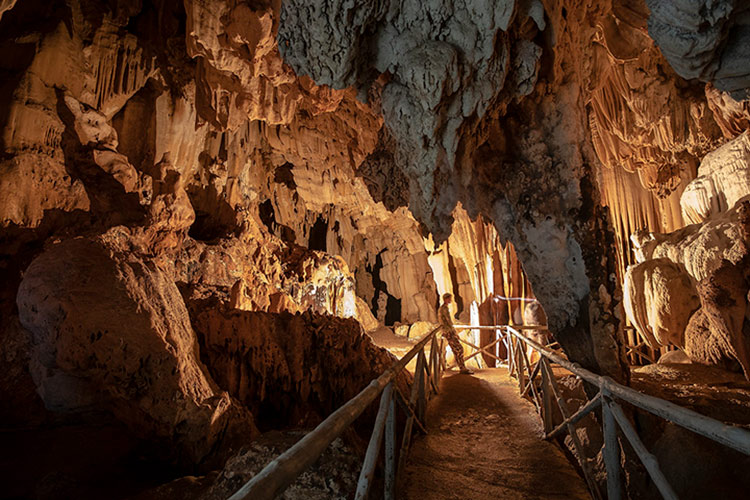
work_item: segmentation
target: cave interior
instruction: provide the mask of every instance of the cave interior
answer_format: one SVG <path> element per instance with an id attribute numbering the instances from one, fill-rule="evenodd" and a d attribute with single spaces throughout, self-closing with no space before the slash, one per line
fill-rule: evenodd
<path id="1" fill-rule="evenodd" d="M 750 430 L 750 3 L 742 0 L 451 0 L 351 2 L 328 0 L 0 0 L 0 464 L 3 499 L 224 499 L 362 390 L 442 322 L 437 310 L 451 294 L 450 321 L 461 326 L 516 325 L 578 366 L 620 384 L 740 429 Z M 449 369 L 414 448 L 417 465 L 407 469 L 403 498 L 605 498 L 607 476 L 601 410 L 581 419 L 578 445 L 570 438 L 541 441 L 537 413 L 515 418 L 534 404 L 531 392 L 501 405 L 511 352 L 494 330 L 458 329 L 471 377 Z M 680 498 L 748 498 L 750 457 L 627 404 L 624 413 Z M 375 401 L 280 498 L 301 499 L 351 498 L 378 409 Z M 455 472 L 463 497 L 445 487 L 427 491 L 443 462 L 423 451 L 436 443 L 449 449 L 467 443 L 466 460 L 487 454 L 486 470 L 530 464 L 504 479 L 526 490 L 504 490 L 474 469 Z M 622 445 L 622 498 L 662 498 L 631 447 Z M 562 397 L 574 412 L 593 399 L 592 386 L 555 369 Z M 519 435 L 511 449 L 542 451 L 505 457 L 489 446 Z M 416 373 L 413 363 L 392 382 L 406 392 Z M 372 487 L 385 489 L 381 457 Z M 443 345 L 447 364 L 459 363 L 452 348 Z M 564 413 L 545 416 L 563 423 Z"/>

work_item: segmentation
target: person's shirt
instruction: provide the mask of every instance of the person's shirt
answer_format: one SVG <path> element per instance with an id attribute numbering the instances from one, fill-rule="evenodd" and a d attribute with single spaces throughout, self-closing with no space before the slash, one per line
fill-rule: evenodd
<path id="1" fill-rule="evenodd" d="M 438 310 L 438 318 L 441 325 L 451 329 L 453 329 L 453 322 L 450 313 L 449 304 L 444 303 Z"/>

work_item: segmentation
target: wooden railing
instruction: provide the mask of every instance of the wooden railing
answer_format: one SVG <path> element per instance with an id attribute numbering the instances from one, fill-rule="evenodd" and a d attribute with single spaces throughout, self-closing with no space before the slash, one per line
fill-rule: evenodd
<path id="1" fill-rule="evenodd" d="M 566 431 L 570 437 L 591 494 L 596 499 L 620 500 L 622 495 L 620 452 L 618 437 L 618 428 L 629 443 L 663 497 L 670 500 L 678 498 L 663 473 L 655 456 L 648 451 L 618 401 L 624 401 L 632 405 L 745 454 L 750 455 L 750 432 L 742 428 L 728 425 L 662 399 L 647 395 L 617 383 L 609 377 L 597 375 L 566 359 L 554 351 L 527 338 L 519 332 L 519 328 L 506 325 L 486 326 L 456 325 L 457 329 L 495 330 L 499 335 L 495 342 L 504 341 L 509 355 L 507 360 L 509 373 L 518 379 L 519 392 L 523 397 L 528 394 L 542 416 L 546 439 L 554 439 Z M 603 457 L 607 474 L 606 495 L 600 490 L 586 458 L 575 428 L 576 423 L 597 408 L 601 408 L 604 442 Z M 599 392 L 575 413 L 571 413 L 561 393 L 551 366 L 551 361 L 589 383 L 599 388 Z M 553 428 L 552 415 L 553 398 L 563 418 L 563 422 Z M 540 354 L 539 360 L 534 364 L 529 363 L 526 345 Z M 472 356 L 482 353 L 498 358 L 486 351 L 493 343 L 477 350 Z M 541 378 L 539 386 L 536 381 L 537 376 Z M 467 345 L 478 348 L 467 342 L 462 341 Z M 540 327 L 524 327 L 530 329 Z"/>
<path id="2" fill-rule="evenodd" d="M 425 428 L 424 418 L 428 399 L 438 392 L 441 377 L 445 368 L 443 342 L 437 339 L 438 327 L 426 335 L 406 354 L 358 394 L 333 413 L 292 447 L 275 459 L 230 497 L 230 500 L 270 500 L 281 494 L 295 479 L 315 462 L 330 444 L 350 426 L 380 394 L 380 402 L 374 426 L 364 459 L 355 494 L 357 500 L 366 498 L 372 483 L 384 436 L 385 440 L 384 496 L 386 500 L 394 500 L 398 475 L 403 470 L 415 425 L 424 432 Z M 394 382 L 398 374 L 416 357 L 416 367 L 408 401 Z M 402 408 L 406 416 L 399 456 L 396 463 L 396 403 Z M 429 361 L 425 352 L 428 342 L 430 346 Z"/>

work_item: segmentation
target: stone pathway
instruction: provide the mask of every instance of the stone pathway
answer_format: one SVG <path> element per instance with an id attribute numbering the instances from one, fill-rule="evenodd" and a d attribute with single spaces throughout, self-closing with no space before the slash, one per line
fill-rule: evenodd
<path id="1" fill-rule="evenodd" d="M 479 370 L 474 376 L 460 375 L 454 372 L 446 373 L 441 384 L 441 392 L 429 404 L 427 415 L 428 436 L 415 435 L 404 477 L 402 497 L 407 500 L 458 499 L 464 500 L 505 499 L 590 499 L 585 483 L 555 444 L 542 440 L 542 426 L 532 404 L 518 397 L 516 381 L 511 381 L 504 368 Z"/>

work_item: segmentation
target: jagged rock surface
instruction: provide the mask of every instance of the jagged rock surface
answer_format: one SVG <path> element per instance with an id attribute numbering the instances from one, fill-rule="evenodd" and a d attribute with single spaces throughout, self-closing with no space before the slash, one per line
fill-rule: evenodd
<path id="1" fill-rule="evenodd" d="M 222 446 L 241 436 L 252 436 L 254 428 L 252 416 L 225 392 L 219 390 L 198 358 L 197 338 L 191 327 L 188 313 L 176 286 L 157 263 L 131 254 L 116 230 L 95 240 L 78 238 L 54 245 L 32 262 L 26 272 L 18 293 L 18 306 L 21 323 L 32 335 L 31 371 L 40 394 L 48 409 L 59 412 L 79 412 L 107 409 L 141 436 L 164 440 L 183 450 L 188 462 L 201 462 L 217 445 Z"/>
<path id="2" fill-rule="evenodd" d="M 205 296 L 199 292 L 193 294 L 188 300 L 194 326 L 199 335 L 202 356 L 217 383 L 249 408 L 265 426 L 273 428 L 283 425 L 297 426 L 312 423 L 329 414 L 353 397 L 373 379 L 380 375 L 396 359 L 386 351 L 373 345 L 356 321 L 316 315 L 308 311 L 302 315 L 274 314 L 233 309 L 214 295 Z"/>
<path id="3" fill-rule="evenodd" d="M 325 315 L 356 319 L 368 327 L 434 321 L 440 293 L 454 293 L 456 320 L 476 323 L 523 322 L 526 298 L 541 301 L 551 330 L 572 361 L 626 382 L 621 284 L 634 253 L 646 261 L 631 294 L 635 325 L 655 344 L 683 342 L 683 349 L 700 362 L 747 369 L 745 245 L 740 215 L 727 200 L 743 198 L 739 182 L 722 185 L 728 171 L 742 179 L 749 118 L 744 59 L 748 9 L 741 1 L 539 1 L 335 2 L 202 0 L 131 2 L 0 0 L 0 218 L 0 354 L 10 365 L 0 378 L 0 397 L 14 407 L 0 412 L 12 422 L 50 423 L 55 417 L 41 410 L 35 387 L 51 402 L 50 379 L 87 367 L 89 344 L 53 343 L 52 324 L 18 286 L 36 280 L 64 295 L 32 262 L 38 258 L 53 277 L 69 271 L 48 257 L 70 244 L 106 248 L 91 255 L 124 273 L 90 277 L 108 301 L 122 282 L 146 295 L 121 298 L 128 304 L 162 300 L 180 321 L 164 323 L 190 338 L 185 319 L 203 321 L 214 355 L 182 349 L 169 362 L 182 368 L 213 360 L 207 369 L 237 397 L 230 406 L 325 412 L 322 396 L 345 398 L 355 386 L 337 379 L 315 387 L 312 373 L 285 380 L 286 353 L 248 363 L 237 355 L 243 348 L 274 345 L 286 325 L 293 325 L 303 350 L 294 362 L 322 364 L 302 331 Z M 139 407 L 136 400 L 114 405 L 111 393 L 85 389 L 89 402 L 63 398 L 68 405 L 110 409 L 140 432 L 185 441 L 167 417 L 178 408 Z M 349 377 L 360 381 L 372 375 L 366 338 L 348 332 L 363 367 Z M 259 402 L 242 383 L 277 386 L 294 404 L 267 398 Z M 217 311 L 184 307 L 174 285 L 192 297 L 211 296 Z M 96 364 L 80 378 L 88 386 L 111 382 Z M 267 324 L 279 335 L 253 338 L 246 325 Z M 39 356 L 42 344 L 66 353 L 61 362 Z M 185 445 L 196 458 L 215 436 L 209 433 L 203 441 Z M 163 379 L 158 391 L 182 390 L 176 377 Z M 162 339 L 158 325 L 147 323 L 144 338 Z M 233 357 L 222 358 L 221 342 L 234 343 Z M 206 375 L 199 394 L 219 391 Z M 665 234 L 630 241 L 637 231 Z M 159 288 L 170 292 L 152 301 L 149 294 Z M 67 256 L 84 276 L 79 255 Z M 126 269 L 145 269 L 137 280 Z M 164 419 L 157 426 L 148 411 Z"/>
<path id="4" fill-rule="evenodd" d="M 133 500 L 170 500 L 177 497 L 187 500 L 225 500 L 262 470 L 264 466 L 290 447 L 304 435 L 299 432 L 289 432 L 284 434 L 272 433 L 263 436 L 257 441 L 228 460 L 221 472 L 199 477 L 182 478 L 139 495 Z M 278 497 L 282 500 L 328 500 L 334 498 L 346 498 L 349 493 L 355 490 L 361 464 L 361 456 L 339 438 L 328 447 L 317 462 L 303 473 Z"/>
<path id="5" fill-rule="evenodd" d="M 692 225 L 668 235 L 650 235 L 639 242 L 642 262 L 628 269 L 624 285 L 625 309 L 629 318 L 646 341 L 653 347 L 671 345 L 680 346 L 693 361 L 730 368 L 740 365 L 747 376 L 750 372 L 750 324 L 746 319 L 749 290 L 748 269 L 750 242 L 750 203 L 746 200 L 739 203 L 731 210 L 711 217 L 699 225 Z"/>
<path id="6" fill-rule="evenodd" d="M 701 223 L 712 215 L 724 212 L 733 207 L 742 198 L 750 194 L 750 132 L 746 131 L 705 156 L 698 169 L 698 176 L 687 185 L 680 199 L 683 216 L 688 223 Z"/>
<path id="7" fill-rule="evenodd" d="M 314 2 L 286 2 L 282 4 L 279 40 L 283 56 L 298 74 L 310 75 L 317 83 L 340 88 L 355 86 L 365 95 L 377 75 L 388 72 L 389 78 L 382 90 L 382 110 L 387 128 L 396 141 L 395 160 L 409 180 L 410 209 L 441 240 L 446 237 L 458 193 L 443 181 L 456 176 L 456 165 L 461 133 L 481 119 L 508 82 L 510 93 L 528 94 L 534 86 L 541 49 L 528 39 L 513 48 L 507 32 L 515 17 L 527 19 L 529 14 L 517 14 L 515 0 L 498 0 L 487 2 L 432 2 L 416 6 L 400 2 L 381 2 L 374 5 L 348 5 L 323 0 Z M 535 8 L 539 2 L 525 2 Z"/>
<path id="8" fill-rule="evenodd" d="M 685 79 L 697 78 L 703 81 L 712 82 L 720 90 L 730 92 L 744 99 L 750 97 L 750 67 L 747 63 L 750 52 L 750 6 L 740 0 L 719 1 L 703 0 L 646 0 L 651 12 L 648 23 L 649 33 L 673 68 Z"/>

